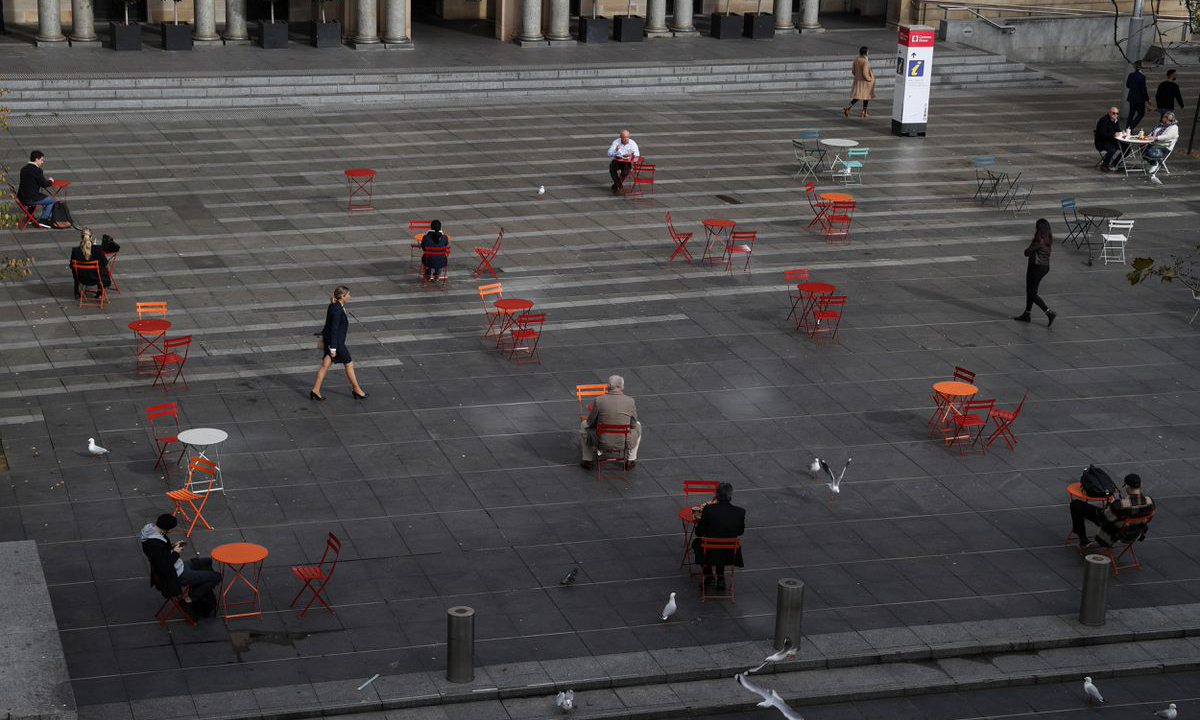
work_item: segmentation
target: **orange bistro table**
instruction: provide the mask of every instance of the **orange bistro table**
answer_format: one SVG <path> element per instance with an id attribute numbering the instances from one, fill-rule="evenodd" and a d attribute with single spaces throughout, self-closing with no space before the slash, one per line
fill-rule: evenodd
<path id="1" fill-rule="evenodd" d="M 56 178 L 51 182 L 50 187 L 51 191 L 56 198 L 65 199 L 67 194 L 67 189 L 72 183 L 72 181 L 60 178 Z"/>
<path id="2" fill-rule="evenodd" d="M 936 392 L 945 395 L 948 399 L 943 408 L 938 408 L 930 422 L 931 426 L 936 422 L 939 426 L 945 423 L 950 413 L 957 411 L 955 406 L 978 393 L 978 387 L 970 383 L 958 381 L 942 381 L 933 384 L 932 388 Z"/>
<path id="3" fill-rule="evenodd" d="M 830 202 L 853 201 L 855 197 L 851 194 L 838 192 L 826 192 L 819 195 L 820 199 Z"/>
<path id="4" fill-rule="evenodd" d="M 530 309 L 534 306 L 534 302 L 526 299 L 510 298 L 495 301 L 494 306 L 504 314 L 504 318 L 497 336 L 497 347 L 499 347 L 506 332 L 514 325 L 519 312 Z"/>
<path id="5" fill-rule="evenodd" d="M 703 219 L 702 224 L 706 234 L 706 245 L 701 258 L 702 262 L 706 260 L 714 261 L 724 257 L 724 242 L 719 243 L 715 242 L 722 238 L 728 240 L 736 224 L 735 220 L 725 219 Z M 709 254 L 714 244 L 719 244 L 723 252 L 721 257 Z"/>
<path id="6" fill-rule="evenodd" d="M 262 562 L 270 553 L 266 547 L 253 543 L 240 542 L 220 545 L 212 550 L 211 557 L 233 571 L 232 577 L 223 577 L 220 604 L 226 623 L 230 618 L 261 615 L 260 579 Z M 240 580 L 249 591 L 249 599 L 230 601 L 229 595 Z M 248 610 L 230 614 L 230 607 L 250 606 Z M 247 566 L 252 566 L 253 578 L 247 576 Z"/>

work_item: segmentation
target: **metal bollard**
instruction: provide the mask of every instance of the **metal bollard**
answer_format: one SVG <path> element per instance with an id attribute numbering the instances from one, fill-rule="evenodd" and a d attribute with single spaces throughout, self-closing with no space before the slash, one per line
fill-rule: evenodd
<path id="1" fill-rule="evenodd" d="M 1107 594 L 1108 580 L 1111 570 L 1111 560 L 1106 556 L 1095 554 L 1087 554 L 1084 559 L 1085 563 L 1083 584 L 1081 596 L 1079 622 L 1085 625 L 1099 627 L 1104 625 L 1106 621 Z"/>
<path id="2" fill-rule="evenodd" d="M 474 681 L 474 660 L 473 656 L 474 634 L 474 618 L 475 612 L 471 607 L 457 606 L 447 610 L 447 668 L 446 677 L 449 682 L 467 683 Z"/>
<path id="3" fill-rule="evenodd" d="M 792 578 L 780 579 L 777 586 L 776 617 L 774 640 L 774 646 L 776 650 L 783 649 L 785 638 L 791 638 L 794 647 L 799 648 L 802 629 L 802 623 L 804 592 L 804 583 L 798 579 Z"/>

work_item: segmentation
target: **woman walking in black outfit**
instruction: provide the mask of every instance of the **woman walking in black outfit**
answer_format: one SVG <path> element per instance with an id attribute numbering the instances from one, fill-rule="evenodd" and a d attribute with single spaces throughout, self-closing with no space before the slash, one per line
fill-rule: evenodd
<path id="1" fill-rule="evenodd" d="M 348 327 L 348 320 L 343 306 L 351 296 L 347 286 L 339 286 L 334 289 L 330 304 L 327 309 L 326 320 L 321 334 L 323 349 L 321 364 L 317 372 L 313 388 L 310 392 L 310 399 L 321 401 L 325 399 L 319 392 L 328 370 L 333 363 L 345 364 L 347 376 L 352 386 L 354 399 L 358 400 L 365 399 L 367 395 L 357 381 L 352 359 L 349 351 L 345 344 Z"/>
<path id="2" fill-rule="evenodd" d="M 1022 322 L 1031 322 L 1030 312 L 1034 303 L 1047 314 L 1048 327 L 1053 324 L 1057 314 L 1049 309 L 1038 293 L 1040 283 L 1049 271 L 1049 263 L 1053 242 L 1050 224 L 1045 218 L 1036 221 L 1034 236 L 1029 246 L 1023 251 L 1028 260 L 1026 279 L 1026 304 L 1024 312 L 1013 319 Z"/>

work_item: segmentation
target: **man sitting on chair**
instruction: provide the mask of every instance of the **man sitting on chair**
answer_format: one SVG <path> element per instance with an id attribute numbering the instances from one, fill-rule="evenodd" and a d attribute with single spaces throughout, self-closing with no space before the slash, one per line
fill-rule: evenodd
<path id="1" fill-rule="evenodd" d="M 580 433 L 580 442 L 582 450 L 581 466 L 588 470 L 592 468 L 598 449 L 610 452 L 619 452 L 623 447 L 613 445 L 614 440 L 621 436 L 606 434 L 601 445 L 596 429 L 599 424 L 621 425 L 630 427 L 628 435 L 624 438 L 627 455 L 626 470 L 631 470 L 635 467 L 641 438 L 641 425 L 637 418 L 636 402 L 624 394 L 624 380 L 622 376 L 613 375 L 608 379 L 606 394 L 595 397 L 593 408 L 586 419 L 581 422 Z"/>
<path id="2" fill-rule="evenodd" d="M 188 542 L 184 540 L 171 544 L 167 534 L 179 524 L 173 514 L 162 514 L 152 523 L 148 523 L 142 528 L 140 536 L 142 549 L 149 561 L 153 572 L 152 581 L 165 598 L 178 598 L 185 602 L 190 614 L 206 616 L 215 610 L 216 602 L 211 593 L 222 581 L 222 574 L 213 570 L 211 558 L 193 557 L 184 562 L 179 553 Z M 200 603 L 203 608 L 195 609 L 194 603 Z M 191 587 L 185 592 L 184 585 Z"/>
<path id="3" fill-rule="evenodd" d="M 629 130 L 622 128 L 619 138 L 613 141 L 608 151 L 608 155 L 611 159 L 609 169 L 612 180 L 612 190 L 614 194 L 618 193 L 625 180 L 629 174 L 633 164 L 640 156 L 639 148 L 636 142 L 631 139 Z"/>
<path id="4" fill-rule="evenodd" d="M 52 186 L 53 178 L 46 177 L 42 169 L 45 159 L 44 153 L 35 149 L 30 154 L 30 160 L 20 171 L 18 192 L 17 197 L 20 203 L 26 206 L 37 220 L 39 225 L 44 228 L 51 228 L 49 221 L 53 207 L 59 200 L 53 195 L 42 194 L 42 190 Z"/>
<path id="5" fill-rule="evenodd" d="M 722 481 L 717 487 L 715 493 L 715 502 L 704 505 L 701 515 L 695 526 L 693 546 L 696 562 L 702 566 L 705 586 L 725 590 L 725 565 L 744 566 L 740 547 L 735 554 L 723 549 L 714 549 L 706 554 L 703 550 L 701 538 L 739 538 L 745 531 L 745 509 L 732 505 L 732 484 Z"/>
<path id="6" fill-rule="evenodd" d="M 1101 165 L 1102 170 L 1110 171 L 1114 169 L 1112 163 L 1119 150 L 1119 144 L 1115 138 L 1115 134 L 1120 131 L 1119 108 L 1110 106 L 1109 112 L 1098 120 L 1094 132 L 1094 146 L 1098 152 L 1104 153 Z"/>
<path id="7" fill-rule="evenodd" d="M 1150 513 L 1154 510 L 1153 498 L 1142 493 L 1140 477 L 1136 474 L 1129 474 L 1124 479 L 1126 498 L 1115 497 L 1102 507 L 1090 504 L 1084 500 L 1076 499 L 1071 501 L 1070 506 L 1073 533 L 1078 537 L 1080 546 L 1091 548 L 1103 546 L 1112 546 L 1115 541 L 1133 541 L 1145 533 L 1145 525 L 1137 527 L 1137 537 L 1122 537 L 1121 521 Z M 1087 538 L 1085 520 L 1097 525 L 1099 529 L 1094 542 L 1089 543 Z"/>
<path id="8" fill-rule="evenodd" d="M 444 255 L 437 254 L 433 255 L 423 252 L 434 247 L 438 249 L 449 247 L 449 238 L 441 232 L 442 226 L 440 220 L 433 220 L 430 225 L 430 229 L 422 239 L 420 244 L 423 251 L 422 258 L 422 265 L 425 280 L 430 281 L 440 278 L 444 280 L 447 276 L 447 270 L 448 258 Z"/>
<path id="9" fill-rule="evenodd" d="M 1161 121 L 1146 138 L 1153 139 L 1153 143 L 1145 148 L 1142 155 L 1150 182 L 1154 184 L 1163 184 L 1157 175 L 1163 161 L 1170 155 L 1179 137 L 1179 130 L 1175 115 L 1171 110 L 1161 114 Z"/>

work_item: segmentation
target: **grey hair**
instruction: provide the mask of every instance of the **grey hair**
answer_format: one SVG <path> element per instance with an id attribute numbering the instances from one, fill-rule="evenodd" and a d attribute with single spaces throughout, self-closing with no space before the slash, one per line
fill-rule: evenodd
<path id="1" fill-rule="evenodd" d="M 1176 117 L 1174 111 L 1167 111 L 1162 113 L 1161 117 L 1165 119 L 1169 122 L 1176 122 Z"/>
<path id="2" fill-rule="evenodd" d="M 625 382 L 622 376 L 614 374 L 609 377 L 607 383 L 610 388 L 624 390 Z"/>

